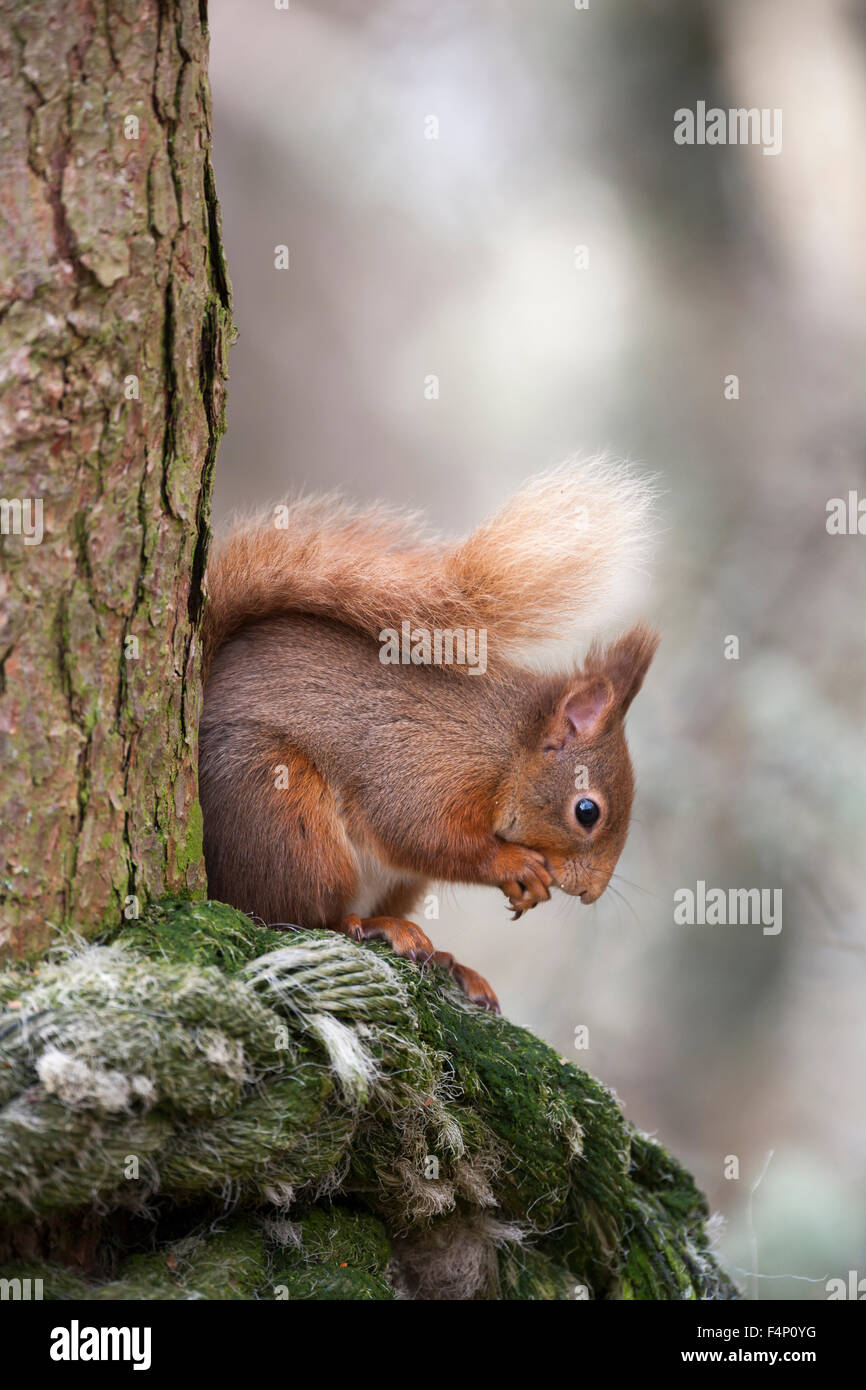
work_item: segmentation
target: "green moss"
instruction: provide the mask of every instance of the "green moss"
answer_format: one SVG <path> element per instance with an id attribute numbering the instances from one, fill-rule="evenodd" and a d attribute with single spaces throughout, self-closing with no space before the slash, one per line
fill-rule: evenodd
<path id="1" fill-rule="evenodd" d="M 688 1173 L 659 1145 L 633 1130 L 602 1083 L 568 1063 L 526 1030 L 468 1006 L 441 971 L 420 971 L 379 944 L 362 948 L 332 933 L 270 931 L 223 904 L 166 899 L 114 933 L 114 944 L 68 950 L 34 970 L 0 971 L 0 1221 L 81 1209 L 98 1200 L 104 1211 L 160 1201 L 163 1215 L 179 1203 L 231 1199 L 247 1217 L 276 1208 L 302 1212 L 291 1237 L 271 1249 L 269 1268 L 256 1221 L 190 1245 L 154 1232 L 155 1251 L 133 1256 L 109 1287 L 88 1296 L 184 1297 L 273 1297 L 278 1283 L 290 1299 L 390 1298 L 389 1245 L 395 1239 L 396 1261 L 464 1239 L 482 1252 L 483 1280 L 465 1296 L 547 1300 L 565 1298 L 648 1299 L 737 1296 L 708 1249 L 706 1202 Z"/>
<path id="2" fill-rule="evenodd" d="M 568 1269 L 534 1249 L 517 1247 L 516 1249 L 503 1251 L 499 1254 L 498 1267 L 501 1299 L 508 1301 L 562 1301 L 576 1299 L 579 1295 L 580 1286 Z"/>
<path id="3" fill-rule="evenodd" d="M 384 1273 L 390 1254 L 390 1245 L 384 1226 L 368 1213 L 335 1207 L 310 1211 L 299 1224 L 300 1243 L 304 1259 L 348 1266 L 373 1273 Z"/>
<path id="4" fill-rule="evenodd" d="M 203 862 L 203 821 L 200 801 L 196 798 L 189 810 L 184 840 L 178 843 L 176 858 L 177 873 L 183 877 L 190 866 L 197 867 Z"/>
<path id="5" fill-rule="evenodd" d="M 176 898 L 165 898 L 147 907 L 140 919 L 122 926 L 122 942 L 138 953 L 177 964 L 214 966 L 231 976 L 253 959 L 286 944 L 288 935 L 258 926 L 246 915 L 222 903 Z"/>
<path id="6" fill-rule="evenodd" d="M 394 1291 L 385 1280 L 361 1271 L 350 1269 L 341 1269 L 332 1265 L 318 1265 L 284 1269 L 274 1276 L 274 1287 L 278 1298 L 290 1301 L 383 1301 L 395 1299 Z"/>
<path id="7" fill-rule="evenodd" d="M 318 1301 L 323 1300 L 385 1300 L 394 1298 L 394 1292 L 385 1275 L 391 1247 L 384 1226 L 369 1214 L 345 1208 L 331 1206 L 310 1212 L 293 1228 L 297 1245 L 276 1261 L 273 1282 L 276 1297 L 292 1300 Z"/>
<path id="8" fill-rule="evenodd" d="M 168 1246 L 158 1253 L 133 1255 L 123 1262 L 115 1279 L 102 1282 L 87 1281 L 48 1263 L 12 1266 L 0 1271 L 0 1278 L 42 1278 L 45 1300 L 121 1301 L 140 1300 L 237 1300 L 254 1298 L 267 1283 L 269 1259 L 266 1243 L 261 1233 L 247 1221 L 234 1221 L 225 1230 L 196 1234 Z"/>
<path id="9" fill-rule="evenodd" d="M 30 1281 L 30 1297 L 35 1299 L 37 1289 L 41 1283 L 41 1298 L 45 1300 L 78 1299 L 89 1297 L 92 1286 L 61 1266 L 45 1261 L 0 1264 L 0 1281 L 9 1281 L 10 1286 L 4 1301 L 15 1299 L 16 1294 L 25 1294 L 25 1281 Z"/>
<path id="10" fill-rule="evenodd" d="M 255 1296 L 268 1275 L 268 1253 L 263 1235 L 250 1222 L 238 1221 L 231 1224 L 227 1230 L 196 1241 L 188 1254 L 178 1247 L 178 1266 L 180 1279 L 188 1289 L 193 1289 L 198 1296 L 209 1299 L 247 1299 Z"/>

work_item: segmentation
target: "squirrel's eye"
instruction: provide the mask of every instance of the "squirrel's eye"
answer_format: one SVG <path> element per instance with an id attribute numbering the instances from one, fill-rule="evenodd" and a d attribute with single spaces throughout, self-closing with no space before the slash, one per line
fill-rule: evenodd
<path id="1" fill-rule="evenodd" d="M 597 803 L 590 799 L 586 798 L 582 798 L 577 804 L 575 810 L 576 819 L 580 824 L 586 828 L 592 827 L 597 821 L 600 815 L 600 809 Z"/>

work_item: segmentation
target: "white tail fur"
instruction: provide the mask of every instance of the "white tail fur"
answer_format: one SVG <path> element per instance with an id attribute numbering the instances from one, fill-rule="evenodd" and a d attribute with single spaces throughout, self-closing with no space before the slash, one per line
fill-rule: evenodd
<path id="1" fill-rule="evenodd" d="M 456 545 L 429 537 L 417 516 L 402 516 L 380 506 L 359 510 L 335 498 L 306 498 L 289 504 L 285 528 L 276 528 L 273 513 L 239 525 L 216 550 L 208 575 L 209 596 L 204 625 L 205 661 L 243 623 L 292 611 L 327 615 L 378 637 L 380 630 L 407 621 L 424 628 L 486 628 L 491 651 L 522 659 L 559 642 L 570 644 L 608 625 L 620 613 L 649 557 L 656 488 L 626 465 L 603 459 L 570 461 L 531 479 L 489 520 Z"/>
<path id="2" fill-rule="evenodd" d="M 452 551 L 445 567 L 458 585 L 488 572 L 492 579 L 488 624 L 504 646 L 526 656 L 529 648 L 561 642 L 569 644 L 615 622 L 631 599 L 651 555 L 656 491 L 654 483 L 623 464 L 600 458 L 589 460 L 574 459 L 532 478 L 492 517 Z"/>

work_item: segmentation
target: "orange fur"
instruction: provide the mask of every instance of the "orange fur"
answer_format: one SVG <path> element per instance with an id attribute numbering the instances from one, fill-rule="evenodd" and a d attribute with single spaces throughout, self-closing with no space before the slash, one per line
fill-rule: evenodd
<path id="1" fill-rule="evenodd" d="M 550 640 L 566 646 L 590 624 L 596 629 L 618 611 L 629 583 L 647 560 L 654 495 L 653 487 L 626 468 L 598 460 L 567 464 L 531 479 L 495 516 L 456 545 L 432 536 L 419 517 L 376 505 L 357 509 L 338 497 L 310 497 L 285 504 L 276 526 L 277 508 L 239 524 L 216 547 L 208 568 L 208 598 L 202 627 L 205 667 L 218 649 L 244 624 L 293 611 L 334 618 L 372 637 L 406 619 L 425 629 L 486 629 L 498 655 L 519 658 Z"/>
<path id="2" fill-rule="evenodd" d="M 650 493 L 633 475 L 602 465 L 571 465 L 532 481 L 491 520 L 457 545 L 429 539 L 415 520 L 374 508 L 359 512 L 331 499 L 293 503 L 285 530 L 257 521 L 238 528 L 213 555 L 204 630 L 206 681 L 201 737 L 200 787 L 210 888 L 215 895 L 266 920 L 329 927 L 356 936 L 383 935 L 402 951 L 428 938 L 403 917 L 431 879 L 499 886 L 518 915 L 548 898 L 554 885 L 591 903 L 604 890 L 626 837 L 634 784 L 622 723 L 655 651 L 656 635 L 639 625 L 608 649 L 592 646 L 584 664 L 550 676 L 514 659 L 549 635 L 561 637 L 616 599 L 621 575 L 643 555 Z M 408 620 L 413 627 L 488 630 L 488 669 L 471 677 L 459 666 L 381 664 L 379 634 Z M 475 999 L 496 1004 L 487 983 L 444 953 L 436 954 Z M 575 806 L 582 795 L 594 798 L 601 818 L 591 830 L 577 824 Z M 577 768 L 587 769 L 587 790 L 576 791 Z"/>

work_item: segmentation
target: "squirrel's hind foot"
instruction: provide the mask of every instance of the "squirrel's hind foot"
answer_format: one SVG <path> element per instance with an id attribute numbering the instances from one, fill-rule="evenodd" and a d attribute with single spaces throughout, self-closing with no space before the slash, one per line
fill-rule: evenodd
<path id="1" fill-rule="evenodd" d="M 436 951 L 431 958 L 433 964 L 448 970 L 470 1002 L 497 1014 L 501 1012 L 498 998 L 487 980 L 474 970 L 457 962 L 451 953 Z"/>
<path id="2" fill-rule="evenodd" d="M 368 940 L 379 939 L 386 941 L 396 953 L 422 965 L 429 963 L 448 970 L 470 1002 L 496 1013 L 500 1012 L 499 1002 L 489 983 L 477 972 L 461 964 L 449 953 L 436 950 L 424 931 L 412 922 L 392 916 L 362 918 L 356 914 L 349 914 L 336 930 L 360 943 Z"/>
<path id="3" fill-rule="evenodd" d="M 406 920 L 390 916 L 363 918 L 356 914 L 349 914 L 336 930 L 360 943 L 368 940 L 379 939 L 386 941 L 397 954 L 422 964 L 436 953 L 433 944 L 421 928 Z"/>

